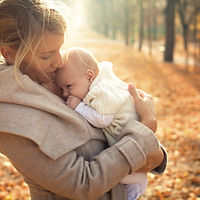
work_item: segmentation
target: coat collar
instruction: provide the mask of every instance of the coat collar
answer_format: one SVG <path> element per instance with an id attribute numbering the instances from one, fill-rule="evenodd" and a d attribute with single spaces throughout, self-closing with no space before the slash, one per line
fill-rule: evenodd
<path id="1" fill-rule="evenodd" d="M 6 133 L 10 133 L 30 139 L 35 142 L 44 153 L 53 159 L 57 159 L 64 154 L 80 146 L 89 140 L 91 136 L 90 128 L 83 118 L 79 116 L 76 112 L 66 106 L 62 100 L 42 86 L 33 81 L 26 75 L 19 73 L 19 79 L 23 85 L 23 89 L 14 77 L 14 71 L 12 66 L 0 66 L 0 131 Z"/>

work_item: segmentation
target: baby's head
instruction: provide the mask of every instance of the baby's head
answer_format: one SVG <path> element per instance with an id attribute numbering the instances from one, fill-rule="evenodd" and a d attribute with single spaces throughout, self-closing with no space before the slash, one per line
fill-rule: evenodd
<path id="1" fill-rule="evenodd" d="M 94 56 L 88 51 L 82 48 L 75 47 L 70 49 L 69 50 L 66 54 L 63 59 L 64 65 L 64 67 L 58 70 L 56 74 L 55 80 L 57 85 L 63 90 L 63 96 L 65 99 L 70 95 L 74 96 L 80 99 L 81 101 L 85 97 L 89 90 L 89 88 L 91 84 L 97 75 L 99 71 L 98 68 L 98 63 Z"/>

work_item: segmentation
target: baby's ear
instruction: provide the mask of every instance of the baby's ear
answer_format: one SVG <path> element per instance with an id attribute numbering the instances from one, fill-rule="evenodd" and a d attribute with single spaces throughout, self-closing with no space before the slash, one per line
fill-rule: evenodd
<path id="1" fill-rule="evenodd" d="M 86 78 L 90 81 L 88 82 L 93 82 L 94 78 L 95 78 L 94 73 L 93 71 L 89 69 L 89 70 L 86 71 Z"/>
<path id="2" fill-rule="evenodd" d="M 15 57 L 16 53 L 17 52 L 8 46 L 4 45 L 3 45 L 0 50 L 2 55 L 6 61 L 6 62 L 10 64 L 14 64 Z"/>

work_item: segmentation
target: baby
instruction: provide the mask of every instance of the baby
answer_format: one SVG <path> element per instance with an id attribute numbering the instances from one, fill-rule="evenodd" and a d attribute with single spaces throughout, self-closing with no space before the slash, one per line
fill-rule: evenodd
<path id="1" fill-rule="evenodd" d="M 55 79 L 56 83 L 63 91 L 63 96 L 68 106 L 74 109 L 94 126 L 102 129 L 109 144 L 111 146 L 116 142 L 122 129 L 131 117 L 132 118 L 139 120 L 135 109 L 134 102 L 128 90 L 128 85 L 115 76 L 112 70 L 112 63 L 103 61 L 105 62 L 98 63 L 94 56 L 87 50 L 80 48 L 71 48 L 64 59 L 64 67 L 58 70 Z M 136 173 L 133 175 L 128 175 L 121 180 L 121 183 L 126 184 L 128 200 L 136 199 L 145 192 L 147 184 L 147 178 L 146 173 Z"/>

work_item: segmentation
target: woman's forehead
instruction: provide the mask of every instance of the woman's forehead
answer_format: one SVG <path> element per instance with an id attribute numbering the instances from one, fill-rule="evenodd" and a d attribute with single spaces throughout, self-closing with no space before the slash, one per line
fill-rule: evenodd
<path id="1" fill-rule="evenodd" d="M 56 51 L 60 49 L 64 42 L 64 34 L 59 34 L 47 32 L 45 32 L 40 43 L 39 44 L 37 49 L 39 53 L 50 53 Z"/>

